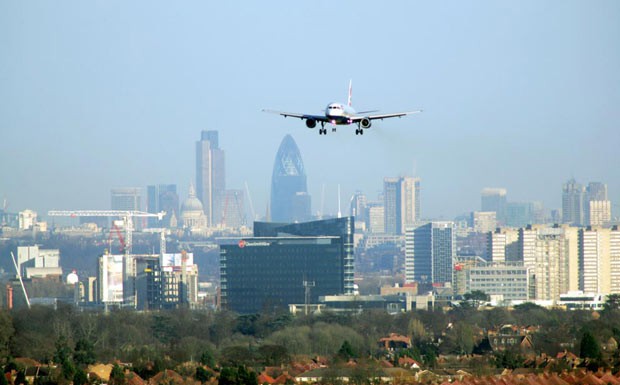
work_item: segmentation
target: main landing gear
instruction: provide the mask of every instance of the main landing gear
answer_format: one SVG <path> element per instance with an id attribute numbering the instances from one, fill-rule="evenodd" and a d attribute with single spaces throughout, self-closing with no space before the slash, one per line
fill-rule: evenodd
<path id="1" fill-rule="evenodd" d="M 326 135 L 327 133 L 327 129 L 325 128 L 320 128 L 319 131 L 319 135 Z"/>
<path id="2" fill-rule="evenodd" d="M 355 132 L 356 134 L 357 135 L 363 135 L 364 133 L 363 129 L 359 128 L 358 129 L 357 128 Z"/>

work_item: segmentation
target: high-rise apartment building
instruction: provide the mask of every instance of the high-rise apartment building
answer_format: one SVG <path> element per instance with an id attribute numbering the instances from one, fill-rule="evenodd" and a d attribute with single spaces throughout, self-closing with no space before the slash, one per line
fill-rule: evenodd
<path id="1" fill-rule="evenodd" d="M 369 202 L 366 209 L 367 213 L 366 215 L 367 219 L 367 228 L 370 233 L 381 234 L 385 233 L 385 212 L 383 204 L 378 202 Z"/>
<path id="2" fill-rule="evenodd" d="M 492 211 L 496 212 L 496 217 L 499 223 L 505 223 L 506 208 L 507 200 L 507 190 L 503 188 L 484 188 L 481 192 L 481 211 Z"/>
<path id="3" fill-rule="evenodd" d="M 476 211 L 471 213 L 471 224 L 475 232 L 484 233 L 488 233 L 494 231 L 497 227 L 496 212 L 480 212 Z"/>
<path id="4" fill-rule="evenodd" d="M 432 222 L 408 228 L 406 232 L 405 241 L 405 279 L 406 283 L 412 282 L 440 284 L 451 284 L 453 279 L 453 272 L 456 253 L 454 223 L 445 221 L 446 222 Z"/>
<path id="5" fill-rule="evenodd" d="M 394 178 L 384 178 L 384 188 L 383 192 L 384 202 L 385 228 L 385 232 L 389 234 L 404 234 L 407 227 L 412 226 L 420 220 L 420 179 L 411 177 L 398 177 Z"/>
<path id="6" fill-rule="evenodd" d="M 583 218 L 584 212 L 584 195 L 585 191 L 583 186 L 575 181 L 574 178 L 564 184 L 562 190 L 562 223 L 578 226 L 582 225 L 584 222 Z"/>
<path id="7" fill-rule="evenodd" d="M 291 135 L 286 135 L 281 143 L 276 156 L 272 176 L 270 214 L 271 212 L 271 221 L 288 223 L 295 222 L 303 222 L 311 219 L 311 198 L 307 191 L 307 181 L 304 167 L 300 152 L 296 144 Z"/>
<path id="8" fill-rule="evenodd" d="M 223 213 L 223 205 L 225 197 L 226 184 L 225 181 L 225 154 L 223 150 L 219 148 L 219 144 L 218 131 L 201 131 L 201 138 L 196 144 L 196 191 L 198 199 L 201 201 L 206 218 L 209 226 L 215 226 L 221 222 Z"/>
<path id="9" fill-rule="evenodd" d="M 584 210 L 585 224 L 589 226 L 600 226 L 607 225 L 611 220 L 611 203 L 608 199 L 607 188 L 606 184 L 599 182 L 590 182 L 586 189 Z"/>

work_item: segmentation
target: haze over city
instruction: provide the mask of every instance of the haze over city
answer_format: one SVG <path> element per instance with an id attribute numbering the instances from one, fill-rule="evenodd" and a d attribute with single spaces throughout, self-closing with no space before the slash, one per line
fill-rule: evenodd
<path id="1" fill-rule="evenodd" d="M 337 212 L 337 185 L 341 184 L 343 208 L 354 191 L 360 190 L 374 200 L 386 176 L 407 175 L 421 177 L 422 217 L 450 218 L 479 208 L 482 187 L 505 187 L 511 201 L 542 201 L 546 208 L 561 208 L 561 187 L 571 176 L 583 183 L 598 181 L 608 184 L 610 201 L 618 205 L 620 189 L 617 149 L 620 142 L 620 43 L 620 3 L 615 1 L 515 2 L 352 2 L 188 2 L 174 5 L 164 2 L 29 2 L 5 1 L 0 6 L 0 198 L 7 198 L 10 212 L 30 208 L 43 214 L 50 209 L 109 209 L 111 188 L 166 183 L 179 184 L 182 200 L 190 183 L 195 181 L 195 144 L 202 130 L 219 130 L 220 146 L 226 153 L 227 187 L 242 189 L 247 182 L 258 215 L 265 215 L 275 154 L 285 134 L 294 136 L 305 165 L 313 213 L 320 210 L 322 190 L 325 185 L 325 213 Z M 319 114 L 329 101 L 346 101 L 348 80 L 353 78 L 353 103 L 358 110 L 378 109 L 387 112 L 424 108 L 423 114 L 377 122 L 362 138 L 343 126 L 323 137 L 299 120 L 261 113 L 262 108 Z"/>

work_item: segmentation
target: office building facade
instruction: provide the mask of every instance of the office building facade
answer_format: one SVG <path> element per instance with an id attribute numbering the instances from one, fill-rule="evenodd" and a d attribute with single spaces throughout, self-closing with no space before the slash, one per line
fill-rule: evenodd
<path id="1" fill-rule="evenodd" d="M 503 188 L 484 188 L 481 192 L 481 211 L 487 212 L 492 211 L 496 212 L 496 218 L 501 224 L 505 223 L 506 208 L 507 200 L 507 190 Z"/>
<path id="2" fill-rule="evenodd" d="M 179 198 L 176 184 L 162 184 L 158 185 L 151 185 L 147 186 L 147 212 L 152 213 L 166 212 L 166 214 L 161 222 L 160 222 L 158 218 L 148 218 L 148 226 L 152 228 L 161 227 L 171 227 L 171 222 L 178 222 L 179 218 Z"/>
<path id="3" fill-rule="evenodd" d="M 578 226 L 582 225 L 584 222 L 584 195 L 585 191 L 583 185 L 576 182 L 574 178 L 565 183 L 562 188 L 562 223 Z"/>
<path id="4" fill-rule="evenodd" d="M 245 314 L 280 309 L 288 309 L 290 304 L 318 303 L 319 296 L 346 294 L 354 294 L 354 265 L 353 242 L 354 221 L 353 217 L 347 217 L 294 224 L 282 224 L 259 222 L 254 223 L 254 237 L 224 241 L 220 248 L 221 304 L 222 308 Z"/>
<path id="5" fill-rule="evenodd" d="M 440 222 L 431 222 L 407 229 L 405 240 L 405 279 L 406 283 L 414 282 L 423 283 L 429 283 L 441 285 L 451 285 L 453 280 L 453 271 L 455 263 L 456 251 L 456 247 L 454 228 L 454 222 L 442 221 Z"/>
<path id="6" fill-rule="evenodd" d="M 407 227 L 410 227 L 420 220 L 420 179 L 411 177 L 396 177 L 394 178 L 384 178 L 384 183 L 383 196 L 384 200 L 385 232 L 389 234 L 394 234 L 399 235 L 404 234 Z"/>

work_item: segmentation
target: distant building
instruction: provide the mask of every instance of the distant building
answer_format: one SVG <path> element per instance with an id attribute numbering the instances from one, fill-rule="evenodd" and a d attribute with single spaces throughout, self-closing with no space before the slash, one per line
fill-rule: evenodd
<path id="1" fill-rule="evenodd" d="M 367 196 L 358 191 L 351 197 L 350 212 L 350 216 L 355 217 L 355 223 L 357 227 L 361 223 L 367 223 Z"/>
<path id="2" fill-rule="evenodd" d="M 587 206 L 587 210 L 588 226 L 607 226 L 611 221 L 611 202 L 608 200 L 590 200 Z"/>
<path id="3" fill-rule="evenodd" d="M 17 263 L 20 269 L 20 274 L 26 278 L 44 278 L 49 276 L 58 277 L 62 276 L 62 270 L 59 263 L 60 261 L 60 251 L 57 249 L 40 249 L 38 245 L 32 246 L 18 246 L 17 251 Z"/>
<path id="4" fill-rule="evenodd" d="M 452 284 L 453 278 L 453 271 L 456 254 L 455 243 L 454 222 L 430 222 L 425 224 L 414 227 L 408 229 L 406 234 L 405 255 L 405 282 L 429 283 L 448 286 Z"/>
<path id="5" fill-rule="evenodd" d="M 115 188 L 111 190 L 111 210 L 137 211 L 141 211 L 141 188 L 136 188 L 130 187 L 128 188 Z"/>
<path id="6" fill-rule="evenodd" d="M 497 227 L 496 212 L 492 211 L 488 212 L 472 212 L 471 216 L 471 220 L 472 226 L 475 232 L 486 233 L 494 231 Z"/>
<path id="7" fill-rule="evenodd" d="M 305 169 L 300 152 L 292 136 L 286 135 L 281 143 L 276 156 L 272 175 L 271 192 L 271 202 L 270 207 L 271 221 L 288 223 L 308 221 L 311 217 L 311 198 L 307 191 L 307 185 Z"/>
<path id="8" fill-rule="evenodd" d="M 18 216 L 18 220 L 19 224 L 18 226 L 19 230 L 29 230 L 34 228 L 37 223 L 38 216 L 36 212 L 31 210 L 26 210 L 19 212 Z"/>
<path id="9" fill-rule="evenodd" d="M 244 194 L 243 190 L 234 190 L 230 189 L 225 191 L 225 197 L 223 207 L 223 212 L 221 224 L 226 228 L 240 228 L 246 224 L 246 218 L 244 204 Z"/>
<path id="10" fill-rule="evenodd" d="M 492 211 L 496 212 L 496 216 L 497 220 L 501 223 L 505 223 L 506 208 L 507 200 L 507 190 L 503 188 L 484 188 L 481 193 L 481 211 L 485 212 Z"/>
<path id="11" fill-rule="evenodd" d="M 201 138 L 196 144 L 196 193 L 203 206 L 204 213 L 207 219 L 207 225 L 214 227 L 221 223 L 226 188 L 225 173 L 225 153 L 219 146 L 219 142 L 218 131 L 201 131 Z"/>
<path id="12" fill-rule="evenodd" d="M 268 309 L 288 309 L 290 304 L 318 303 L 319 296 L 346 294 L 354 294 L 353 217 L 348 217 L 293 224 L 254 222 L 254 237 L 224 241 L 220 249 L 221 308 L 243 313 L 255 313 Z"/>
<path id="13" fill-rule="evenodd" d="M 414 225 L 420 218 L 420 179 L 409 177 L 398 177 L 396 178 L 384 178 L 384 188 L 383 192 L 384 202 L 385 232 L 391 234 L 404 234 L 406 228 Z"/>
<path id="14" fill-rule="evenodd" d="M 514 302 L 525 301 L 532 299 L 529 294 L 530 292 L 530 273 L 529 268 L 517 262 L 511 263 L 493 263 L 473 265 L 465 265 L 463 271 L 465 272 L 466 292 L 481 291 L 491 296 L 499 296 L 506 304 L 510 304 Z"/>
<path id="15" fill-rule="evenodd" d="M 147 212 L 152 213 L 158 213 L 162 211 L 167 212 L 161 223 L 158 218 L 148 218 L 148 226 L 152 228 L 165 227 L 171 227 L 171 221 L 174 217 L 177 221 L 179 217 L 179 197 L 177 193 L 177 188 L 176 184 L 162 184 L 158 185 L 151 185 L 147 186 Z"/>
<path id="16" fill-rule="evenodd" d="M 574 178 L 573 178 L 564 184 L 562 190 L 562 223 L 571 224 L 571 225 L 580 226 L 584 223 L 584 195 L 585 191 L 583 185 L 576 182 Z"/>
<path id="17" fill-rule="evenodd" d="M 183 203 L 181 207 L 181 219 L 182 227 L 192 232 L 201 232 L 205 231 L 208 225 L 208 221 L 203 209 L 203 205 L 197 197 L 193 185 L 190 184 L 188 198 Z"/>
<path id="18" fill-rule="evenodd" d="M 373 233 L 381 234 L 385 233 L 385 210 L 383 204 L 375 202 L 369 202 L 367 205 L 367 226 L 368 232 Z"/>

